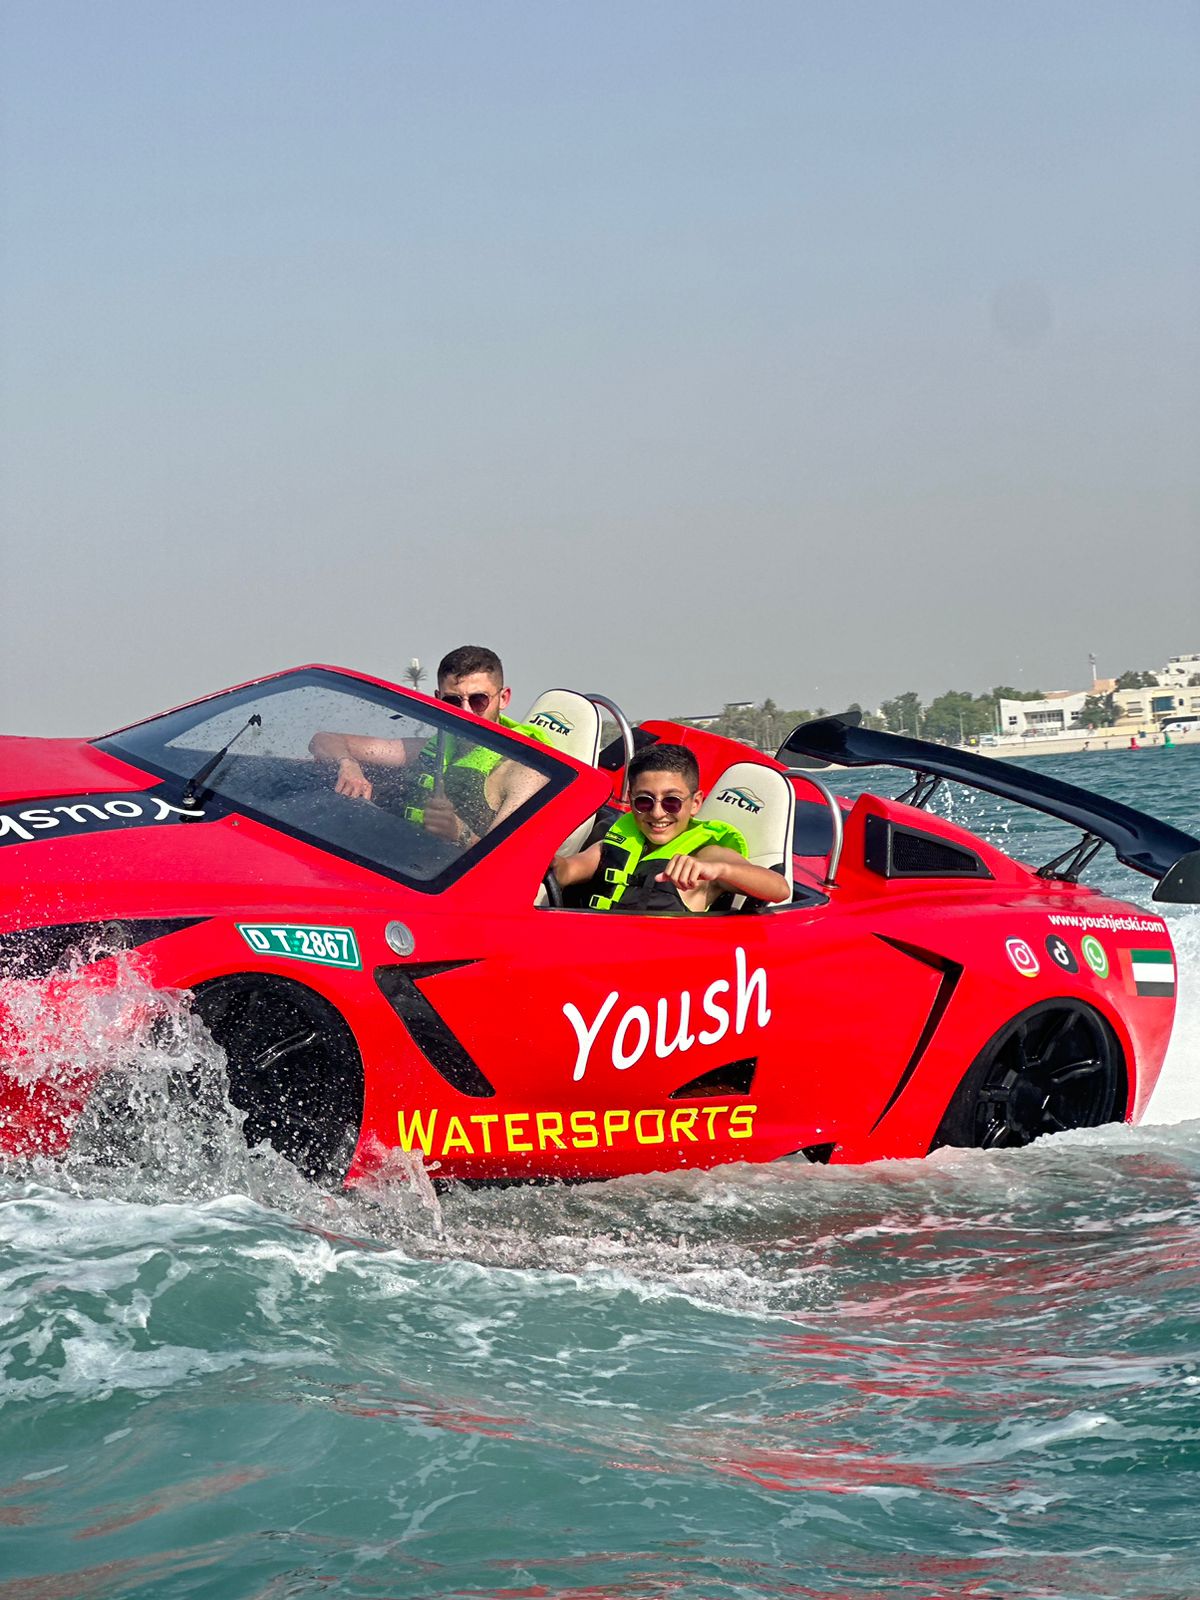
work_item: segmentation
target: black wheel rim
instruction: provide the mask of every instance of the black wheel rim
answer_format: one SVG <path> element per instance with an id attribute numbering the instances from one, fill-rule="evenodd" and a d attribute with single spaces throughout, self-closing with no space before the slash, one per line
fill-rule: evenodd
<path id="1" fill-rule="evenodd" d="M 975 1099 L 972 1144 L 984 1149 L 1022 1146 L 1045 1134 L 1098 1126 L 1115 1118 L 1121 1095 L 1121 1056 L 1110 1028 L 1099 1015 L 1088 1007 L 1063 1004 L 1032 1012 L 1014 1022 L 993 1044 Z"/>
<path id="2" fill-rule="evenodd" d="M 341 1178 L 354 1145 L 362 1110 L 362 1073 L 348 1031 L 332 1008 L 274 982 L 260 986 L 250 979 L 231 979 L 217 982 L 211 991 L 198 997 L 198 1009 L 214 1037 L 226 1052 L 230 1102 L 244 1113 L 243 1134 L 250 1147 L 266 1142 L 313 1181 L 326 1182 Z"/>

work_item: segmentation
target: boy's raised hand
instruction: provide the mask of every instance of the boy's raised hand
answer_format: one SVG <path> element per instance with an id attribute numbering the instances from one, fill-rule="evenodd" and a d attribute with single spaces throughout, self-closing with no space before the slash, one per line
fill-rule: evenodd
<path id="1" fill-rule="evenodd" d="M 676 855 L 670 859 L 663 871 L 657 874 L 656 882 L 673 882 L 679 890 L 685 891 L 700 887 L 719 878 L 722 870 L 721 863 L 699 859 L 696 855 Z"/>

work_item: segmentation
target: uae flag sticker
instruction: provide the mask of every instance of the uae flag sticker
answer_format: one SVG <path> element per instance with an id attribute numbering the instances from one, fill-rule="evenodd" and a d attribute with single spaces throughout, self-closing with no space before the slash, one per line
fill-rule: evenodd
<path id="1" fill-rule="evenodd" d="M 1128 988 L 1139 996 L 1172 998 L 1175 994 L 1175 968 L 1173 955 L 1170 950 L 1158 949 L 1147 950 L 1133 949 L 1121 951 L 1121 960 Z"/>

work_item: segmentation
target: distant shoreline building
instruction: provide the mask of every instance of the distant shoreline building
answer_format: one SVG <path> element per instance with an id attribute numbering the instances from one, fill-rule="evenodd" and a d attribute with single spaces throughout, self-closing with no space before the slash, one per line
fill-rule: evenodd
<path id="1" fill-rule="evenodd" d="M 1171 718 L 1200 717 L 1200 652 L 1170 657 L 1166 666 L 1155 673 L 1157 684 L 1147 687 L 1115 691 L 1114 698 L 1122 713 L 1120 725 L 1138 723 L 1143 726 L 1160 726 Z"/>
<path id="2" fill-rule="evenodd" d="M 755 711 L 757 707 L 755 701 L 744 701 L 742 702 L 728 702 L 721 712 L 696 716 L 682 716 L 676 719 L 685 725 L 703 729 L 710 728 L 727 715 Z"/>
<path id="3" fill-rule="evenodd" d="M 1001 736 L 1020 737 L 1045 734 L 1054 734 L 1084 726 L 1084 707 L 1089 694 L 1108 692 L 1098 686 L 1093 691 L 1055 691 L 1038 700 L 998 700 L 998 711 Z"/>
<path id="4" fill-rule="evenodd" d="M 1121 715 L 1114 726 L 1120 729 L 1157 729 L 1173 718 L 1200 717 L 1200 652 L 1170 657 L 1166 665 L 1154 674 L 1157 684 L 1135 689 L 1116 689 L 1116 679 L 1094 679 L 1090 690 L 1052 692 L 1037 700 L 998 700 L 999 733 L 1001 737 L 1022 738 L 1086 731 L 1089 724 L 1085 707 L 1089 697 L 1111 696 Z"/>

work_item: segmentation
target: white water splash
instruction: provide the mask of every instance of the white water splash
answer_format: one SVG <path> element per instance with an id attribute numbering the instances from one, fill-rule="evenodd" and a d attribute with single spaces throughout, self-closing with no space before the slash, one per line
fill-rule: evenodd
<path id="1" fill-rule="evenodd" d="M 387 1210 L 410 1203 L 414 1196 L 427 1215 L 435 1235 L 440 1239 L 445 1237 L 445 1221 L 441 1204 L 430 1173 L 437 1170 L 438 1162 L 426 1163 L 418 1152 L 408 1152 L 395 1147 L 387 1149 L 377 1139 L 367 1150 L 368 1176 L 358 1183 L 355 1192 L 358 1197 Z"/>
<path id="2" fill-rule="evenodd" d="M 84 1186 L 103 1176 L 103 1188 L 163 1198 L 184 1194 L 191 1197 L 246 1188 L 248 1154 L 241 1134 L 242 1114 L 228 1101 L 224 1054 L 192 1011 L 189 993 L 153 987 L 140 972 L 136 953 L 95 945 L 81 950 L 60 970 L 43 977 L 0 977 L 0 1022 L 3 1028 L 4 1074 L 19 1090 L 36 1086 L 38 1111 L 45 1117 L 48 1132 L 71 1138 L 61 1161 L 33 1160 L 34 1167 Z M 19 1094 L 15 1100 L 14 1120 L 30 1110 Z"/>
<path id="3" fill-rule="evenodd" d="M 190 992 L 156 989 L 142 976 L 136 954 L 91 944 L 50 976 L 0 975 L 0 1174 L 35 1178 L 57 1189 L 127 1203 L 203 1202 L 237 1193 L 316 1228 L 347 1226 L 373 1238 L 412 1233 L 422 1240 L 445 1238 L 440 1199 L 420 1156 L 380 1149 L 369 1182 L 339 1197 L 315 1186 L 266 1142 L 247 1149 L 243 1129 L 246 1115 L 230 1102 L 225 1053 L 195 1013 Z M 59 1156 L 22 1150 L 20 1133 L 30 1121 L 41 1125 L 50 1143 L 67 1147 Z M 19 1091 L 4 1111 L 4 1078 L 20 1091 L 36 1087 L 35 1110 Z M 5 1114 L 15 1139 L 5 1154 Z"/>

